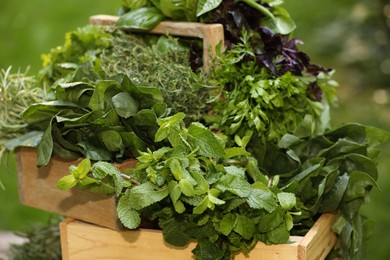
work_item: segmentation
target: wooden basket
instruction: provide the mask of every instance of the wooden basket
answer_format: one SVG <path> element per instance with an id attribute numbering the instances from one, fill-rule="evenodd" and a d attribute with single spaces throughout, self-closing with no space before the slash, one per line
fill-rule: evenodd
<path id="1" fill-rule="evenodd" d="M 39 168 L 36 165 L 37 154 L 35 149 L 29 148 L 20 148 L 15 152 L 18 175 L 18 181 L 19 199 L 22 204 L 43 210 L 78 219 L 113 229 L 123 229 L 122 225 L 119 221 L 117 217 L 116 207 L 117 203 L 115 196 L 108 196 L 104 194 L 99 194 L 81 190 L 75 188 L 68 191 L 63 191 L 56 187 L 56 184 L 61 177 L 69 174 L 69 166 L 76 165 L 82 160 L 70 161 L 65 161 L 57 157 L 52 158 L 48 166 Z M 127 169 L 135 166 L 137 160 L 130 160 L 116 166 L 121 170 Z"/>
<path id="2" fill-rule="evenodd" d="M 132 231 L 116 231 L 68 218 L 60 224 L 62 254 L 64 260 L 105 259 L 122 259 L 143 260 L 168 259 L 183 260 L 194 259 L 192 251 L 196 244 L 192 241 L 187 247 L 172 247 L 163 240 L 162 231 L 143 229 Z M 303 260 L 324 259 L 335 245 L 336 241 L 336 235 L 332 232 L 331 227 L 336 217 L 331 214 L 323 214 L 304 237 L 298 236 L 291 236 L 288 243 L 275 245 L 266 245 L 262 243 L 258 243 L 248 256 L 241 254 L 237 255 L 235 259 L 254 259 Z"/>

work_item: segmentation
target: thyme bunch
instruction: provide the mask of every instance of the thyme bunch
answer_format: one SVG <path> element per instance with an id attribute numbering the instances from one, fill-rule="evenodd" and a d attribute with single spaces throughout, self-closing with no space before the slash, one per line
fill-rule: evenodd
<path id="1" fill-rule="evenodd" d="M 188 48 L 184 47 L 174 38 L 168 38 L 162 39 L 166 42 L 162 45 L 160 40 L 149 46 L 145 40 L 137 36 L 118 31 L 113 38 L 111 44 L 112 48 L 104 52 L 101 57 L 101 65 L 104 72 L 110 76 L 116 75 L 122 73 L 128 75 L 133 81 L 142 85 L 158 86 L 168 107 L 172 110 L 172 114 L 179 112 L 184 112 L 190 120 L 197 120 L 201 119 L 201 115 L 207 110 L 207 104 L 210 99 L 209 88 L 206 84 L 206 80 L 203 74 L 193 72 L 189 63 L 189 52 Z"/>

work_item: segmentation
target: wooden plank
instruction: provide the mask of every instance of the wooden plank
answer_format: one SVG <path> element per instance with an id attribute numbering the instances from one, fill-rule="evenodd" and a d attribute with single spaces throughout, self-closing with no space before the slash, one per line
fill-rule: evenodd
<path id="1" fill-rule="evenodd" d="M 115 231 L 102 227 L 96 226 L 72 219 L 68 219 L 61 223 L 61 242 L 63 250 L 63 260 L 77 260 L 88 259 L 129 259 L 129 255 L 134 260 L 171 259 L 180 260 L 195 259 L 191 251 L 197 245 L 192 241 L 188 246 L 179 248 L 168 245 L 164 240 L 161 231 L 156 230 L 144 229 L 128 231 Z M 320 218 L 320 223 L 316 223 L 312 230 L 305 237 L 297 236 L 291 236 L 289 242 L 285 244 L 271 245 L 266 245 L 260 242 L 256 246 L 248 255 L 239 254 L 234 258 L 238 260 L 248 259 L 291 260 L 298 259 L 303 260 L 322 259 L 324 253 L 329 251 L 328 236 L 335 236 L 331 231 L 332 214 Z M 299 250 L 305 250 L 307 254 L 299 254 Z M 322 232 L 322 235 L 316 235 L 318 232 Z M 322 251 L 319 256 L 317 252 Z"/>
<path id="2" fill-rule="evenodd" d="M 204 68 L 206 72 L 209 72 L 212 63 L 217 54 L 216 52 L 218 44 L 220 44 L 222 49 L 224 42 L 224 32 L 222 24 L 208 24 L 188 22 L 178 22 L 164 21 L 159 23 L 156 27 L 149 31 L 149 33 L 158 34 L 165 34 L 177 36 L 190 37 L 194 37 L 203 39 L 203 54 Z M 112 26 L 116 23 L 119 18 L 118 16 L 104 15 L 96 15 L 90 17 L 89 22 L 95 25 Z"/>
<path id="3" fill-rule="evenodd" d="M 81 160 L 71 161 L 64 161 L 57 157 L 52 158 L 48 166 L 40 168 L 36 167 L 36 159 L 37 155 L 35 149 L 29 148 L 19 148 L 16 153 L 16 158 L 18 174 L 19 195 L 19 199 L 22 204 L 61 215 L 73 217 L 88 222 L 114 229 L 122 229 L 123 227 L 117 218 L 116 207 L 116 198 L 113 196 L 108 196 L 104 194 L 98 194 L 85 191 L 74 188 L 68 191 L 62 191 L 56 187 L 57 181 L 62 177 L 69 174 L 68 172 L 69 166 L 78 164 Z M 131 160 L 119 167 L 133 167 L 137 161 Z"/>
<path id="4" fill-rule="evenodd" d="M 337 239 L 336 235 L 332 232 L 332 226 L 337 216 L 333 214 L 322 214 L 300 243 L 298 247 L 298 259 L 302 260 L 305 259 L 315 259 L 321 260 L 325 258 L 333 248 L 335 244 Z"/>

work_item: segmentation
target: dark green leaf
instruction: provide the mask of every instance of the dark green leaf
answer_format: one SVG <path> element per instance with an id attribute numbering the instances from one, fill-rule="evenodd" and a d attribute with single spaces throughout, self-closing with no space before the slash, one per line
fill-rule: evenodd
<path id="1" fill-rule="evenodd" d="M 126 92 L 121 92 L 112 97 L 112 102 L 114 107 L 116 111 L 119 116 L 124 118 L 128 118 L 131 116 L 133 116 L 138 112 L 139 108 L 138 102 L 128 93 Z"/>

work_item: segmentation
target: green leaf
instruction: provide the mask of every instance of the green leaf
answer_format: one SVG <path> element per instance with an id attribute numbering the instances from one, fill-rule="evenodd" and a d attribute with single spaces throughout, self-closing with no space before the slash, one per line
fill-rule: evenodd
<path id="1" fill-rule="evenodd" d="M 209 201 L 208 196 L 205 196 L 201 202 L 195 207 L 193 209 L 193 214 L 202 214 L 208 207 Z"/>
<path id="2" fill-rule="evenodd" d="M 284 222 L 276 228 L 268 232 L 266 235 L 267 242 L 274 244 L 282 244 L 287 242 L 290 236 L 290 233 L 285 222 Z"/>
<path id="3" fill-rule="evenodd" d="M 187 196 L 194 196 L 195 194 L 194 188 L 192 184 L 186 179 L 181 179 L 179 182 L 180 189 L 183 194 Z"/>
<path id="4" fill-rule="evenodd" d="M 93 164 L 92 169 L 92 175 L 98 178 L 100 178 L 108 175 L 112 177 L 114 181 L 115 187 L 115 191 L 117 197 L 121 194 L 124 184 L 123 178 L 122 178 L 120 170 L 114 165 L 110 163 L 102 161 L 100 161 Z"/>
<path id="5" fill-rule="evenodd" d="M 183 223 L 173 218 L 168 218 L 170 219 L 161 219 L 159 223 L 159 224 L 163 231 L 163 236 L 165 241 L 172 245 L 180 247 L 186 246 L 189 242 L 191 237 L 184 232 L 185 228 L 185 223 Z"/>
<path id="6" fill-rule="evenodd" d="M 224 215 L 220 223 L 219 230 L 223 235 L 228 236 L 235 227 L 237 222 L 237 215 L 235 214 L 229 213 Z"/>
<path id="7" fill-rule="evenodd" d="M 247 199 L 247 202 L 250 207 L 254 209 L 264 209 L 269 212 L 273 212 L 278 206 L 275 198 L 272 192 L 262 183 L 256 183 L 252 185 L 253 187 L 250 194 Z"/>
<path id="8" fill-rule="evenodd" d="M 86 158 L 82 160 L 72 172 L 72 174 L 77 180 L 82 179 L 87 176 L 87 175 L 91 170 L 91 162 L 89 158 Z"/>
<path id="9" fill-rule="evenodd" d="M 141 7 L 143 8 L 136 9 L 125 14 L 120 17 L 116 24 L 117 27 L 123 29 L 137 31 L 147 31 L 153 28 L 164 19 L 163 13 L 158 9 L 154 7 Z"/>
<path id="10" fill-rule="evenodd" d="M 172 158 L 172 159 L 168 161 L 168 165 L 171 172 L 174 178 L 179 181 L 183 179 L 183 172 L 181 164 L 179 160 L 175 158 Z"/>
<path id="11" fill-rule="evenodd" d="M 284 222 L 285 215 L 284 211 L 280 208 L 276 208 L 272 213 L 267 214 L 261 218 L 261 219 L 258 225 L 258 228 L 260 232 L 265 233 L 275 229 L 279 226 Z"/>
<path id="12" fill-rule="evenodd" d="M 246 198 L 249 197 L 252 191 L 252 187 L 251 186 L 246 180 L 241 177 L 230 174 L 223 175 L 215 185 L 215 187 L 223 192 L 228 191 L 232 193 L 237 195 L 242 198 Z"/>
<path id="13" fill-rule="evenodd" d="M 38 158 L 37 159 L 37 166 L 39 167 L 46 166 L 49 162 L 51 158 L 53 150 L 52 126 L 52 124 L 54 117 L 53 117 L 50 122 L 47 128 L 44 132 L 41 140 L 37 147 Z"/>
<path id="14" fill-rule="evenodd" d="M 101 139 L 108 151 L 113 152 L 119 151 L 123 149 L 124 147 L 121 135 L 117 131 L 113 130 L 108 130 L 100 133 Z"/>
<path id="15" fill-rule="evenodd" d="M 185 8 L 187 0 L 160 0 L 160 5 L 161 9 L 160 9 L 164 15 L 171 18 L 175 20 L 185 20 L 186 17 Z"/>
<path id="16" fill-rule="evenodd" d="M 186 117 L 185 114 L 180 112 L 172 116 L 165 118 L 158 119 L 158 124 L 160 127 L 157 132 L 155 136 L 155 142 L 159 142 L 167 138 L 169 135 L 172 129 L 177 128 L 183 123 L 183 119 Z"/>
<path id="17" fill-rule="evenodd" d="M 281 192 L 277 194 L 277 197 L 282 208 L 288 211 L 289 210 L 291 210 L 296 204 L 296 199 L 295 194 L 286 192 Z"/>
<path id="18" fill-rule="evenodd" d="M 197 3 L 197 9 L 196 16 L 198 17 L 204 14 L 213 10 L 219 6 L 222 2 L 222 0 L 198 0 Z"/>
<path id="19" fill-rule="evenodd" d="M 168 187 L 163 188 L 159 189 L 149 182 L 147 182 L 126 191 L 125 197 L 131 202 L 131 208 L 137 210 L 142 210 L 142 209 L 155 203 L 160 201 L 169 195 L 169 191 Z"/>
<path id="20" fill-rule="evenodd" d="M 225 204 L 225 201 L 222 200 L 216 197 L 220 194 L 220 191 L 216 189 L 210 189 L 209 194 L 208 192 L 208 196 L 209 202 L 210 202 L 216 205 L 221 205 Z"/>
<path id="21" fill-rule="evenodd" d="M 115 109 L 117 113 L 120 117 L 127 118 L 136 115 L 139 110 L 139 106 L 138 103 L 129 93 L 125 92 L 121 92 L 112 97 L 112 102 Z"/>
<path id="22" fill-rule="evenodd" d="M 204 126 L 202 124 L 195 122 L 190 125 L 188 129 L 188 136 L 187 140 L 193 149 L 199 148 L 198 152 L 199 154 L 207 157 L 220 158 L 224 156 L 224 150 L 225 152 L 223 141 Z"/>
<path id="23" fill-rule="evenodd" d="M 176 181 L 170 181 L 168 184 L 169 194 L 171 199 L 173 203 L 176 203 L 179 199 L 181 195 L 181 191 L 179 185 Z"/>
<path id="24" fill-rule="evenodd" d="M 255 231 L 255 224 L 252 219 L 242 215 L 237 215 L 236 226 L 235 224 L 234 231 L 236 232 L 242 236 L 245 239 L 249 240 L 253 235 Z"/>
<path id="25" fill-rule="evenodd" d="M 72 175 L 67 175 L 63 177 L 57 182 L 56 187 L 60 189 L 65 191 L 69 190 L 77 185 L 78 182 L 76 178 Z"/>
<path id="26" fill-rule="evenodd" d="M 140 215 L 138 211 L 134 210 L 131 205 L 132 205 L 132 202 L 130 197 L 125 195 L 120 198 L 117 207 L 118 218 L 124 226 L 130 229 L 135 229 L 140 225 L 141 221 Z"/>
<path id="27" fill-rule="evenodd" d="M 42 140 L 43 132 L 39 131 L 32 131 L 27 133 L 16 138 L 15 138 L 9 140 L 4 144 L 7 149 L 8 150 L 12 151 L 17 147 L 25 146 L 26 147 L 37 147 L 37 146 L 40 142 Z"/>
<path id="28" fill-rule="evenodd" d="M 228 159 L 239 156 L 248 156 L 251 154 L 244 149 L 240 147 L 233 147 L 225 150 L 225 159 Z"/>

